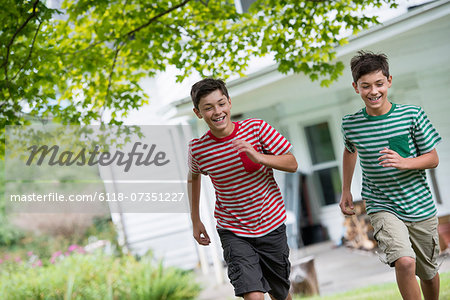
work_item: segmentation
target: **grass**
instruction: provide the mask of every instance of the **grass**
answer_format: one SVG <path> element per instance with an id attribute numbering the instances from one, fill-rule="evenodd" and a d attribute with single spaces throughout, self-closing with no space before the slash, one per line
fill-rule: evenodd
<path id="1" fill-rule="evenodd" d="M 396 283 L 389 283 L 387 284 L 373 285 L 368 287 L 355 289 L 347 292 L 330 295 L 326 296 L 304 297 L 294 297 L 295 300 L 305 299 L 308 300 L 335 300 L 339 299 L 352 300 L 397 300 L 402 298 L 398 290 Z M 440 299 L 450 299 L 450 272 L 440 274 Z"/>

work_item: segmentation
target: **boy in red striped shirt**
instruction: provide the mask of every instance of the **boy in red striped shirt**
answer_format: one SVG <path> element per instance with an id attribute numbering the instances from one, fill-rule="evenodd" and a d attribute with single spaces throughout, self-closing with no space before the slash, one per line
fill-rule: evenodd
<path id="1" fill-rule="evenodd" d="M 282 300 L 291 299 L 289 292 L 290 284 L 289 280 L 290 266 L 285 224 L 286 212 L 281 194 L 273 175 L 273 169 L 289 172 L 296 172 L 297 162 L 291 151 L 292 145 L 270 125 L 259 119 L 249 119 L 237 122 L 231 122 L 231 101 L 224 82 L 218 79 L 206 78 L 192 85 L 191 95 L 194 106 L 194 113 L 206 122 L 210 130 L 200 138 L 192 140 L 189 145 L 189 174 L 188 183 L 194 239 L 201 245 L 209 245 L 210 239 L 200 218 L 199 209 L 201 182 L 200 174 L 209 175 L 215 189 L 216 201 L 214 214 L 217 221 L 217 228 L 222 244 L 224 257 L 228 267 L 228 276 L 235 290 L 235 294 L 246 299 L 264 299 L 264 293 L 268 292 L 272 299 Z"/>

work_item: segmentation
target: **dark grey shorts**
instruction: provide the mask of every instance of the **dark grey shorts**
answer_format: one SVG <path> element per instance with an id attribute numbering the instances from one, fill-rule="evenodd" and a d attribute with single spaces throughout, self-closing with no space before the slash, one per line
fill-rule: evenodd
<path id="1" fill-rule="evenodd" d="M 236 235 L 230 231 L 222 229 L 218 229 L 222 245 L 224 257 L 228 267 L 228 276 L 234 288 L 236 296 L 241 297 L 246 293 L 257 291 L 265 293 L 269 293 L 278 300 L 285 300 L 288 295 L 290 286 L 289 277 L 290 272 L 289 251 L 286 234 L 286 226 L 283 224 L 275 230 L 264 236 L 255 238 L 241 237 Z"/>

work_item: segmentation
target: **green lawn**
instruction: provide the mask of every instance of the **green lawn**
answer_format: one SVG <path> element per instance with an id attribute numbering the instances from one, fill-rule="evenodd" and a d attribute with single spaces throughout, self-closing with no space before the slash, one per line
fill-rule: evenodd
<path id="1" fill-rule="evenodd" d="M 305 297 L 294 297 L 295 300 L 305 299 L 310 300 L 335 300 L 339 299 L 352 300 L 396 300 L 401 299 L 396 283 L 387 283 L 389 284 L 374 285 L 349 291 L 348 292 L 331 295 L 327 296 Z M 445 273 L 440 274 L 440 299 L 450 299 L 450 271 Z"/>

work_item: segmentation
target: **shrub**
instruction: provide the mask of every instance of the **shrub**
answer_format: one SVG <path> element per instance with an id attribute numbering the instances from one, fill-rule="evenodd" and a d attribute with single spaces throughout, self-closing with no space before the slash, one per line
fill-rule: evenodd
<path id="1" fill-rule="evenodd" d="M 40 258 L 50 257 L 54 253 L 63 249 L 67 249 L 71 244 L 86 245 L 99 240 L 107 240 L 111 242 L 112 252 L 116 251 L 120 248 L 117 242 L 117 233 L 110 217 L 97 217 L 93 218 L 91 226 L 86 229 L 83 235 L 73 235 L 69 236 L 59 235 L 51 235 L 43 233 L 37 233 L 30 231 L 21 231 L 9 223 L 2 223 L 2 216 L 0 213 L 0 259 L 2 254 L 4 255 L 25 257 L 27 253 L 31 251 Z M 29 228 L 35 228 L 30 225 Z M 8 243 L 2 241 L 9 241 Z"/>
<path id="2" fill-rule="evenodd" d="M 6 186 L 4 167 L 4 161 L 0 159 L 0 246 L 11 246 L 17 243 L 23 236 L 23 232 L 9 222 L 9 220 L 6 214 L 6 210 L 5 205 L 6 201 L 4 196 L 5 194 L 5 184 Z"/>
<path id="3" fill-rule="evenodd" d="M 164 268 L 161 263 L 155 263 L 151 257 L 144 257 L 139 261 L 132 256 L 125 256 L 119 257 L 109 256 L 99 253 L 85 255 L 85 254 L 76 253 L 66 257 L 54 264 L 45 264 L 41 267 L 32 267 L 25 263 L 17 264 L 4 264 L 0 272 L 0 299 L 118 299 L 168 299 L 172 300 L 183 299 L 195 299 L 200 291 L 199 285 L 195 282 L 192 273 L 174 268 Z"/>
<path id="4" fill-rule="evenodd" d="M 15 226 L 11 224 L 10 223 L 6 215 L 2 212 L 0 212 L 0 247 L 7 246 L 5 247 L 10 247 L 16 244 L 24 237 L 24 233 Z M 3 202 L 3 199 L 0 199 L 1 202 Z M 2 209 L 0 206 L 0 210 Z"/>

